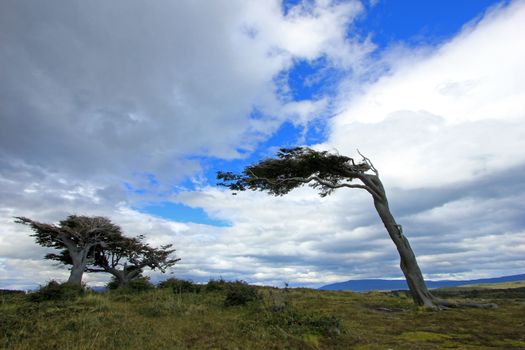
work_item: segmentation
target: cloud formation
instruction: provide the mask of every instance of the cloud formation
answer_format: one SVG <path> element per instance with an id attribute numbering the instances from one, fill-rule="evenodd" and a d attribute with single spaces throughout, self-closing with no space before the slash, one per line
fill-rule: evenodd
<path id="1" fill-rule="evenodd" d="M 0 66 L 9 68 L 0 70 L 0 184 L 0 287 L 28 288 L 52 278 L 65 277 L 68 272 L 40 259 L 47 251 L 33 243 L 25 227 L 12 223 L 12 215 L 23 215 L 40 220 L 56 221 L 71 213 L 108 216 L 131 235 L 146 234 L 151 244 L 173 243 L 182 262 L 173 269 L 178 276 L 204 281 L 211 277 L 238 278 L 254 283 L 316 286 L 351 278 L 400 277 L 397 254 L 375 213 L 368 193 L 348 190 L 323 199 L 307 187 L 277 199 L 260 193 L 242 193 L 236 196 L 205 184 L 193 191 L 171 194 L 171 200 L 204 210 L 212 218 L 232 223 L 226 228 L 164 220 L 131 209 L 133 199 L 122 183 L 142 188 L 160 182 L 163 191 L 202 170 L 194 155 L 233 159 L 251 152 L 286 120 L 307 127 L 314 117 L 326 117 L 326 108 L 336 108 L 325 143 L 315 146 L 353 155 L 356 147 L 373 159 L 385 184 L 394 214 L 403 225 L 427 277 L 470 278 L 520 273 L 525 266 L 524 186 L 525 94 L 525 48 L 519 35 L 525 28 L 525 5 L 522 0 L 489 12 L 479 21 L 467 25 L 459 35 L 438 47 L 391 49 L 379 61 L 370 56 L 374 43 L 348 36 L 347 27 L 364 8 L 357 2 L 305 2 L 283 14 L 279 1 L 227 1 L 208 3 L 158 1 L 145 8 L 137 1 L 90 2 L 58 1 L 52 6 L 29 0 L 13 1 L 0 4 Z M 336 95 L 298 102 L 283 93 L 287 81 L 278 78 L 298 61 L 321 58 L 347 76 Z M 102 283 L 107 277 L 87 276 L 89 282 Z M 380 75 L 367 69 L 382 67 Z"/>
<path id="2" fill-rule="evenodd" d="M 56 1 L 51 4 L 28 0 L 8 1 L 0 3 L 0 151 L 1 211 L 5 232 L 1 249 L 3 259 L 14 258 L 13 239 L 32 257 L 34 252 L 27 239 L 16 240 L 23 232 L 9 224 L 12 215 L 25 215 L 42 220 L 54 221 L 71 212 L 96 213 L 118 218 L 118 208 L 129 206 L 132 200 L 122 187 L 124 183 L 139 188 L 150 185 L 153 176 L 158 185 L 156 190 L 164 191 L 202 170 L 194 155 L 230 159 L 244 156 L 270 135 L 286 120 L 305 126 L 326 108 L 325 100 L 309 100 L 298 103 L 277 92 L 285 90 L 286 81 L 275 78 L 290 68 L 295 60 L 326 57 L 336 64 L 342 64 L 341 53 L 352 58 L 351 65 L 367 51 L 367 44 L 345 38 L 347 24 L 363 9 L 358 1 L 335 4 L 325 1 L 302 3 L 283 13 L 280 1 L 222 1 L 207 3 L 159 1 L 147 5 L 140 1 Z"/>

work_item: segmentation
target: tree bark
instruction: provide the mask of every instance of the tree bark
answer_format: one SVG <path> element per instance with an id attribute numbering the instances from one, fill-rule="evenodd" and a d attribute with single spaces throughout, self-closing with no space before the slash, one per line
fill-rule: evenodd
<path id="1" fill-rule="evenodd" d="M 468 307 L 481 308 L 496 308 L 497 304 L 458 303 L 445 300 L 436 297 L 431 294 L 427 287 L 413 251 L 406 237 L 405 237 L 401 226 L 397 224 L 390 210 L 386 194 L 383 186 L 378 176 L 370 176 L 365 179 L 367 186 L 372 186 L 378 195 L 374 195 L 374 206 L 397 249 L 400 257 L 400 267 L 405 277 L 412 297 L 416 305 L 434 309 L 443 308 Z"/>
<path id="2" fill-rule="evenodd" d="M 141 272 L 142 270 L 139 269 L 131 271 L 126 271 L 126 269 L 120 270 L 119 270 L 115 268 L 107 268 L 106 271 L 114 276 L 116 281 L 118 285 L 117 288 L 121 288 L 126 286 L 129 282 L 136 278 Z"/>
<path id="3" fill-rule="evenodd" d="M 425 307 L 434 308 L 437 306 L 436 299 L 429 291 L 427 287 L 413 251 L 406 237 L 405 237 L 401 226 L 397 224 L 390 210 L 386 193 L 381 181 L 378 176 L 369 175 L 362 179 L 366 185 L 373 189 L 374 194 L 373 196 L 375 208 L 385 227 L 389 235 L 396 247 L 400 257 L 400 267 L 404 275 L 413 299 L 416 305 Z"/>
<path id="4" fill-rule="evenodd" d="M 411 247 L 407 239 L 404 235 L 400 226 L 396 222 L 391 213 L 385 196 L 385 200 L 374 199 L 374 205 L 385 227 L 396 247 L 400 257 L 400 267 L 405 277 L 413 299 L 417 305 L 431 308 L 436 306 L 434 298 L 428 290 L 415 256 Z"/>
<path id="5" fill-rule="evenodd" d="M 70 250 L 69 253 L 71 256 L 73 264 L 71 268 L 70 275 L 67 282 L 69 284 L 76 285 L 80 287 L 82 286 L 82 279 L 86 266 L 86 262 L 83 258 L 83 252 L 75 252 Z"/>

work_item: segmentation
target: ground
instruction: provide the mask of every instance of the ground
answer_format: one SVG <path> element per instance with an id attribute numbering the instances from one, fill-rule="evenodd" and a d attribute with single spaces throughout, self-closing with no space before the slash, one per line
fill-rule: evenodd
<path id="1" fill-rule="evenodd" d="M 496 302 L 500 306 L 495 309 L 454 309 L 442 311 L 429 311 L 415 307 L 405 292 L 381 292 L 359 293 L 340 291 L 321 291 L 306 289 L 257 288 L 261 299 L 238 306 L 224 306 L 226 291 L 175 293 L 170 289 L 159 289 L 137 293 L 110 292 L 106 293 L 91 293 L 69 301 L 53 301 L 33 302 L 25 295 L 0 295 L 0 347 L 7 349 L 246 349 L 501 349 L 525 349 L 525 288 L 514 289 L 514 294 L 485 292 L 479 289 L 475 301 Z M 455 299 L 464 297 L 456 292 Z"/>

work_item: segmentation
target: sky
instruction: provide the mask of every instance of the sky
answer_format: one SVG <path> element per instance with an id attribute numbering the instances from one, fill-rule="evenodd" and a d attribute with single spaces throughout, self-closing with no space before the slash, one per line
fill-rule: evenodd
<path id="1" fill-rule="evenodd" d="M 385 186 L 394 216 L 402 224 L 426 279 L 469 279 L 519 274 L 525 271 L 525 110 L 525 1 L 379 0 L 327 0 L 281 1 L 277 0 L 157 1 L 3 0 L 0 7 L 0 288 L 31 289 L 52 279 L 67 280 L 68 269 L 42 258 L 50 249 L 38 246 L 27 227 L 14 223 L 13 216 L 24 216 L 44 222 L 57 222 L 70 214 L 107 216 L 130 236 L 144 234 L 151 245 L 173 244 L 181 261 L 165 274 L 147 272 L 155 282 L 172 276 L 203 283 L 212 278 L 241 279 L 253 284 L 317 287 L 330 283 L 363 278 L 402 278 L 398 255 L 378 217 L 368 193 L 355 189 L 342 189 L 323 199 L 307 186 L 280 198 L 257 192 L 242 192 L 235 196 L 216 184 L 216 171 L 241 171 L 244 167 L 275 154 L 279 147 L 306 146 L 359 158 L 357 148 L 373 161 Z M 89 285 L 102 285 L 110 279 L 104 274 L 87 274 L 84 278 Z"/>

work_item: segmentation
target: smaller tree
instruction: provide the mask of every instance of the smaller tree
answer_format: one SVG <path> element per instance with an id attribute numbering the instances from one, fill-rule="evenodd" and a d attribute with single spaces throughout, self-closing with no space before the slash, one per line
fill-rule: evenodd
<path id="1" fill-rule="evenodd" d="M 143 242 L 144 236 L 140 236 L 133 238 L 122 237 L 120 240 L 112 242 L 106 246 L 99 246 L 94 249 L 92 263 L 86 267 L 86 271 L 96 273 L 105 272 L 113 275 L 119 288 L 126 285 L 131 281 L 141 276 L 143 269 L 147 267 L 153 270 L 158 270 L 164 273 L 166 269 L 172 266 L 182 259 L 178 258 L 173 258 L 169 256 L 176 250 L 171 248 L 173 244 L 164 245 L 159 248 L 154 248 Z"/>
<path id="2" fill-rule="evenodd" d="M 90 260 L 90 253 L 97 247 L 106 247 L 111 242 L 119 241 L 123 236 L 120 227 L 114 224 L 108 219 L 104 217 L 94 217 L 71 215 L 64 220 L 60 221 L 58 225 L 43 223 L 23 217 L 15 217 L 15 222 L 30 226 L 35 233 L 31 235 L 36 238 L 36 243 L 46 247 L 50 247 L 60 250 L 60 254 L 49 254 L 45 256 L 46 259 L 59 260 L 58 256 L 68 260 L 71 267 L 71 271 L 67 283 L 80 286 L 82 281 L 82 277 Z"/>

